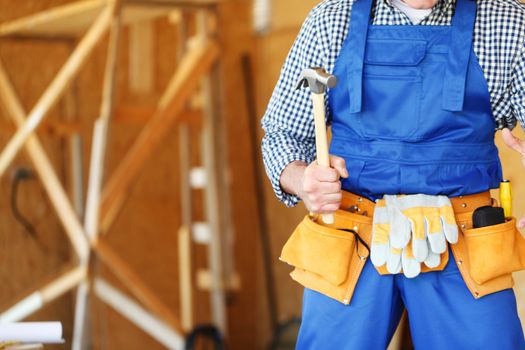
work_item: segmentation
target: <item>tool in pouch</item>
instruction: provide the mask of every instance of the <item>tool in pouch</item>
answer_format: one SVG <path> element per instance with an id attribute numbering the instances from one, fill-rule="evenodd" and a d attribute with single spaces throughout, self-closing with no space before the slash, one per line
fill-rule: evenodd
<path id="1" fill-rule="evenodd" d="M 500 203 L 500 207 L 494 206 L 485 206 L 477 208 L 473 213 L 472 217 L 473 229 L 503 224 L 508 220 L 512 218 L 512 190 L 510 180 L 503 180 L 500 184 L 499 193 Z"/>
<path id="2" fill-rule="evenodd" d="M 330 167 L 327 136 L 326 130 L 325 111 L 325 97 L 326 89 L 335 87 L 337 83 L 336 77 L 327 73 L 323 68 L 316 67 L 312 67 L 304 70 L 301 74 L 298 82 L 297 89 L 304 87 L 309 87 L 313 104 L 314 117 L 317 160 L 319 165 L 323 167 Z M 322 217 L 323 222 L 330 224 L 334 224 L 334 219 L 333 214 L 323 214 Z"/>

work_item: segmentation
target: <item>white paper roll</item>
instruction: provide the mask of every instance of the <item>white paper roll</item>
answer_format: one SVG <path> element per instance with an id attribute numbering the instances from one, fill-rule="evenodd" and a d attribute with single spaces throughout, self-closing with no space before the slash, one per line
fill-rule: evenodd
<path id="1" fill-rule="evenodd" d="M 62 332 L 62 326 L 60 322 L 23 322 L 21 323 L 12 323 L 0 324 L 0 341 L 11 341 L 27 343 L 45 343 L 49 344 L 58 343 L 63 343 Z"/>

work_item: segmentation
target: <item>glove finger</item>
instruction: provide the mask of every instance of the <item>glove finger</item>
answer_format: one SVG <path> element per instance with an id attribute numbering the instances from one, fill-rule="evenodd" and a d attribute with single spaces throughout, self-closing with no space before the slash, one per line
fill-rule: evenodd
<path id="1" fill-rule="evenodd" d="M 433 252 L 429 252 L 429 254 L 427 258 L 424 262 L 425 265 L 430 268 L 434 268 L 440 265 L 441 261 L 441 259 L 440 254 L 437 254 Z"/>
<path id="2" fill-rule="evenodd" d="M 402 249 L 407 245 L 410 240 L 411 234 L 411 225 L 409 220 L 401 214 L 402 215 L 395 215 L 391 222 L 390 241 L 391 246 L 398 249 Z"/>
<path id="3" fill-rule="evenodd" d="M 455 219 L 455 215 L 452 206 L 445 206 L 440 208 L 440 218 L 444 233 L 447 241 L 453 244 L 457 243 L 458 237 L 458 232 L 459 230 Z"/>
<path id="4" fill-rule="evenodd" d="M 375 245 L 373 244 L 371 247 L 370 257 L 372 262 L 374 266 L 384 266 L 387 260 L 387 255 L 389 250 L 389 246 L 387 244 Z"/>
<path id="5" fill-rule="evenodd" d="M 436 233 L 442 233 L 443 231 L 442 223 L 440 215 L 440 210 L 437 208 L 425 208 L 424 213 L 426 227 L 426 232 L 427 234 Z"/>
<path id="6" fill-rule="evenodd" d="M 457 224 L 448 224 L 445 219 L 442 219 L 442 223 L 446 240 L 450 243 L 453 244 L 457 243 L 458 239 L 459 231 Z"/>
<path id="7" fill-rule="evenodd" d="M 400 249 L 391 248 L 388 255 L 386 265 L 387 263 L 387 271 L 392 274 L 396 274 L 400 272 L 401 270 L 401 256 L 402 250 Z"/>
<path id="8" fill-rule="evenodd" d="M 429 234 L 428 237 L 428 241 L 430 248 L 431 252 L 435 254 L 440 254 L 445 252 L 447 248 L 447 244 L 446 242 L 445 235 L 442 233 L 437 233 L 433 234 Z"/>
<path id="9" fill-rule="evenodd" d="M 372 236 L 372 242 L 371 247 L 370 256 L 372 263 L 376 266 L 383 266 L 386 262 L 386 258 L 388 253 L 389 245 L 389 238 L 390 226 L 388 223 L 388 213 L 386 207 L 382 207 L 378 206 L 374 211 L 373 221 Z"/>
<path id="10" fill-rule="evenodd" d="M 432 231 L 430 228 L 427 237 L 429 246 L 431 251 L 435 254 L 439 254 L 444 253 L 447 249 L 447 243 L 445 240 L 445 235 L 443 231 L 443 227 L 441 224 L 441 219 L 438 215 L 438 217 L 431 218 L 433 223 L 429 223 L 427 227 L 432 227 L 433 229 Z M 439 222 L 436 224 L 434 218 Z"/>
<path id="11" fill-rule="evenodd" d="M 400 210 L 398 206 L 398 200 L 396 195 L 385 195 L 384 198 L 389 217 L 389 222 L 391 223 L 390 242 L 391 246 L 398 249 L 404 248 L 408 243 L 410 239 L 411 234 L 410 223 L 407 218 Z"/>
<path id="12" fill-rule="evenodd" d="M 408 246 L 403 250 L 402 259 L 402 267 L 404 275 L 408 278 L 413 278 L 419 275 L 421 271 L 421 264 L 416 260 L 414 258 L 409 246 Z"/>
<path id="13" fill-rule="evenodd" d="M 413 234 L 412 245 L 413 254 L 415 258 L 418 262 L 423 262 L 427 258 L 429 249 L 428 248 L 428 244 L 427 240 L 425 236 L 425 221 L 423 216 L 417 216 L 411 217 L 412 230 Z"/>
<path id="14" fill-rule="evenodd" d="M 425 219 L 423 212 L 421 212 L 414 215 L 411 215 L 409 219 L 411 223 L 412 235 L 414 239 L 423 240 L 425 240 L 426 232 L 427 231 Z"/>

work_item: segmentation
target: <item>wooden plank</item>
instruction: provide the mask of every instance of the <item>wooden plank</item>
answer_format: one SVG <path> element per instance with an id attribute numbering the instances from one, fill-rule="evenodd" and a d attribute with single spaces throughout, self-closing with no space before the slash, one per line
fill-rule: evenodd
<path id="1" fill-rule="evenodd" d="M 154 29 L 151 21 L 132 24 L 129 29 L 129 71 L 128 78 L 130 91 L 134 93 L 145 94 L 149 94 L 152 92 L 154 83 Z"/>
<path id="2" fill-rule="evenodd" d="M 49 134 L 54 135 L 61 137 L 68 137 L 78 133 L 81 129 L 81 123 L 74 121 L 51 120 L 43 122 L 40 128 L 44 132 Z M 16 132 L 17 128 L 14 123 L 10 123 L 4 120 L 0 119 L 0 133 L 7 135 L 11 135 Z"/>
<path id="3" fill-rule="evenodd" d="M 153 6 L 151 5 L 157 6 L 180 7 L 185 7 L 189 8 L 196 7 L 206 7 L 215 6 L 221 3 L 223 0 L 127 0 L 127 3 L 136 5 Z"/>
<path id="4" fill-rule="evenodd" d="M 74 320 L 73 329 L 73 338 L 71 344 L 71 350 L 81 350 L 87 348 L 87 340 L 86 331 L 88 318 L 89 302 L 89 285 L 87 281 L 82 281 L 79 285 L 77 289 L 75 304 Z"/>
<path id="5" fill-rule="evenodd" d="M 56 174 L 50 161 L 36 135 L 31 134 L 26 145 L 27 150 L 31 158 L 55 210 L 77 254 L 81 260 L 85 260 L 88 256 L 89 248 L 83 229 L 67 195 Z M 0 61 L 0 99 L 8 115 L 18 126 L 22 126 L 26 122 L 25 112 L 15 93 L 14 89 L 10 83 L 4 68 Z"/>
<path id="6" fill-rule="evenodd" d="M 170 350 L 181 350 L 185 348 L 184 343 L 185 341 L 183 335 L 185 333 L 176 332 L 163 321 L 143 308 L 134 301 L 102 279 L 97 278 L 94 282 L 94 290 L 96 295 L 103 301 L 121 315 L 133 323 L 133 324 Z"/>
<path id="7" fill-rule="evenodd" d="M 44 304 L 46 304 L 55 300 L 59 297 L 65 293 L 78 285 L 87 275 L 87 266 L 80 266 L 66 273 L 59 278 L 40 289 L 40 293 L 42 297 Z"/>
<path id="8" fill-rule="evenodd" d="M 0 176 L 2 176 L 11 162 L 29 137 L 39 125 L 47 113 L 59 98 L 86 60 L 90 52 L 102 37 L 109 25 L 112 17 L 112 6 L 107 6 L 107 8 L 102 12 L 73 52 L 65 64 L 58 73 L 31 111 L 27 119 L 11 139 L 0 155 Z"/>
<path id="9" fill-rule="evenodd" d="M 115 251 L 100 238 L 92 247 L 99 258 L 131 292 L 138 300 L 150 310 L 157 315 L 180 333 L 184 333 L 183 327 L 178 319 L 174 316 L 169 307 L 164 304 L 133 270 L 114 252 Z"/>
<path id="10" fill-rule="evenodd" d="M 142 125 L 147 123 L 152 119 L 155 114 L 155 108 L 150 106 L 136 105 L 120 105 L 115 107 L 112 123 L 121 124 L 137 124 Z M 64 137 L 69 137 L 82 132 L 82 125 L 79 121 L 57 120 L 53 116 L 48 120 L 42 121 L 39 131 L 53 136 Z M 202 110 L 186 110 L 181 113 L 178 122 L 190 125 L 196 127 L 202 126 Z M 0 118 L 0 134 L 5 135 L 11 135 L 17 130 L 17 126 L 13 123 Z M 5 117 L 8 118 L 7 114 Z"/>
<path id="11" fill-rule="evenodd" d="M 115 108 L 115 113 L 113 119 L 113 123 L 126 124 L 146 124 L 154 117 L 156 110 L 150 106 L 128 105 L 120 105 Z M 181 112 L 176 122 L 183 124 L 188 124 L 188 126 L 200 127 L 202 124 L 202 110 L 188 110 Z"/>
<path id="12" fill-rule="evenodd" d="M 93 22 L 104 6 L 107 1 L 103 0 L 85 0 L 59 6 L 34 14 L 0 24 L 0 37 L 7 36 L 49 38 L 72 38 L 80 36 L 89 26 Z M 173 7 L 195 7 L 210 6 L 216 4 L 217 0 L 187 0 L 185 1 L 129 1 L 123 9 L 122 21 L 124 25 L 128 25 L 139 22 L 150 21 L 163 16 L 167 16 Z"/>
<path id="13" fill-rule="evenodd" d="M 86 266 L 78 266 L 64 273 L 57 278 L 45 284 L 34 292 L 22 299 L 0 315 L 0 323 L 13 322 L 21 321 L 35 312 L 39 310 L 45 305 L 52 302 L 79 284 L 87 275 L 87 270 Z"/>
<path id="14" fill-rule="evenodd" d="M 79 34 L 89 27 L 89 26 L 104 7 L 106 2 L 105 0 L 84 0 L 61 6 L 58 6 L 39 13 L 0 24 L 0 36 L 21 35 L 37 34 L 43 36 L 67 36 L 72 33 Z"/>
<path id="15" fill-rule="evenodd" d="M 189 98 L 197 88 L 200 81 L 214 63 L 219 55 L 219 48 L 217 43 L 213 41 L 198 40 L 182 60 L 159 103 L 157 111 L 154 117 L 142 131 L 109 180 L 102 194 L 101 219 L 100 231 L 106 232 L 117 215 L 130 192 L 131 187 L 141 168 L 157 147 L 159 147 L 173 124 L 179 116 Z"/>
<path id="16" fill-rule="evenodd" d="M 106 67 L 103 84 L 102 101 L 100 109 L 100 116 L 95 123 L 92 147 L 88 193 L 86 204 L 86 212 L 84 226 L 87 235 L 90 240 L 96 240 L 98 232 L 100 201 L 100 195 L 104 170 L 104 165 L 109 124 L 113 114 L 117 64 L 119 53 L 121 26 L 120 4 L 117 4 L 118 8 L 112 21 Z"/>
<path id="17" fill-rule="evenodd" d="M 181 316 L 181 323 L 183 328 L 188 332 L 193 328 L 193 311 L 192 278 L 191 273 L 192 269 L 191 250 L 191 235 L 188 226 L 184 226 L 179 229 L 178 236 L 179 264 L 179 281 Z"/>

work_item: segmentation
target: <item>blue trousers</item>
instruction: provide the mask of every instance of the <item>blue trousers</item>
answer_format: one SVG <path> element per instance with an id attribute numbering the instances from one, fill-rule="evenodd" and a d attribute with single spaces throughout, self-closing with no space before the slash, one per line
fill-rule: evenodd
<path id="1" fill-rule="evenodd" d="M 317 350 L 332 349 L 344 350 L 363 349 L 386 349 L 396 329 L 405 308 L 407 309 L 412 339 L 416 349 L 430 350 L 437 349 L 455 350 L 484 349 L 512 350 L 525 349 L 525 341 L 517 311 L 515 296 L 511 289 L 506 290 L 475 299 L 467 288 L 452 256 L 444 271 L 424 273 L 413 279 L 408 279 L 401 274 L 380 276 L 369 260 L 365 265 L 350 305 L 345 305 L 310 289 L 304 289 L 302 313 L 302 322 L 297 341 L 296 349 L 301 350 L 313 349 Z"/>

